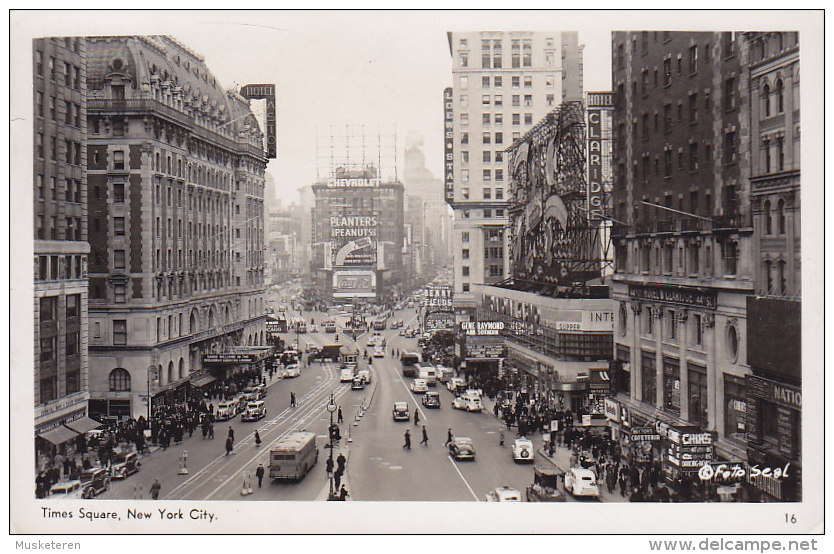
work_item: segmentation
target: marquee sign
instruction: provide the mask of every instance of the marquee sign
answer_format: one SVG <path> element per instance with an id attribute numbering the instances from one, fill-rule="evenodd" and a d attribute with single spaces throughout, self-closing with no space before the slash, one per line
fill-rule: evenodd
<path id="1" fill-rule="evenodd" d="M 613 178 L 611 165 L 612 153 L 612 135 L 613 97 L 612 93 L 592 93 L 588 92 L 587 127 L 588 152 L 587 157 L 587 188 L 588 216 L 591 221 L 599 221 L 605 218 L 605 213 L 608 208 L 606 198 L 611 192 Z"/>
<path id="2" fill-rule="evenodd" d="M 267 158 L 272 159 L 277 158 L 276 112 L 275 89 L 275 84 L 249 84 L 242 87 L 240 91 L 241 96 L 248 99 L 266 99 L 266 136 Z"/>
<path id="3" fill-rule="evenodd" d="M 251 354 L 244 354 L 225 353 L 221 354 L 207 354 L 203 356 L 203 364 L 218 364 L 241 363 L 251 363 L 255 361 L 255 356 Z"/>

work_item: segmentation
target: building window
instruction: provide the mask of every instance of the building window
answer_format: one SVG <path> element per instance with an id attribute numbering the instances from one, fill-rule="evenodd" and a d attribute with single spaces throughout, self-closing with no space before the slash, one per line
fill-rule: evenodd
<path id="1" fill-rule="evenodd" d="M 109 373 L 109 390 L 112 392 L 122 392 L 131 390 L 131 380 L 129 372 L 123 368 L 116 368 Z"/>
<path id="2" fill-rule="evenodd" d="M 739 342 L 737 329 L 735 325 L 730 325 L 727 327 L 726 338 L 727 355 L 732 363 L 736 363 L 738 359 L 738 354 Z"/>
<path id="3" fill-rule="evenodd" d="M 655 354 L 643 351 L 641 354 L 642 402 L 652 405 L 656 405 L 657 380 L 655 364 Z"/>
<path id="4" fill-rule="evenodd" d="M 468 200 L 469 198 L 469 188 L 467 187 L 463 187 L 461 190 L 461 195 L 464 200 Z"/>
<path id="5" fill-rule="evenodd" d="M 469 136 L 468 132 L 462 132 L 461 135 L 461 144 L 469 144 Z"/>
<path id="6" fill-rule="evenodd" d="M 468 95 L 460 95 L 459 99 L 460 107 L 464 108 L 468 107 Z"/>
<path id="7" fill-rule="evenodd" d="M 763 148 L 762 146 L 763 153 L 764 167 L 765 173 L 771 173 L 771 163 L 770 142 L 767 138 L 763 142 Z"/>
<path id="8" fill-rule="evenodd" d="M 782 80 L 778 80 L 776 84 L 777 106 L 778 113 L 784 113 L 784 93 Z"/>
<path id="9" fill-rule="evenodd" d="M 461 239 L 463 243 L 469 243 L 470 237 L 470 233 L 467 231 L 463 231 L 461 234 Z"/>
<path id="10" fill-rule="evenodd" d="M 689 421 L 702 425 L 708 424 L 708 393 L 706 368 L 697 364 L 687 363 L 688 377 Z"/>
<path id="11" fill-rule="evenodd" d="M 40 399 L 41 403 L 49 403 L 57 397 L 57 379 L 55 376 L 41 379 L 40 384 Z"/>
<path id="12" fill-rule="evenodd" d="M 466 249 L 462 249 L 461 256 L 462 254 L 462 259 L 468 260 L 470 252 L 468 248 Z"/>
<path id="13" fill-rule="evenodd" d="M 125 269 L 125 250 L 114 250 L 114 269 Z"/>
<path id="14" fill-rule="evenodd" d="M 768 84 L 764 84 L 761 95 L 761 101 L 764 115 L 766 118 L 771 116 L 770 93 L 770 89 Z"/>
<path id="15" fill-rule="evenodd" d="M 75 294 L 71 295 L 66 295 L 66 318 L 69 319 L 74 318 L 79 316 L 80 310 L 80 294 Z"/>
<path id="16" fill-rule="evenodd" d="M 114 287 L 114 300 L 116 304 L 124 304 L 126 301 L 126 288 L 124 284 L 115 284 Z"/>
<path id="17" fill-rule="evenodd" d="M 494 115 L 494 123 L 497 125 L 503 125 L 503 114 L 501 113 L 497 113 L 495 114 Z"/>
<path id="18" fill-rule="evenodd" d="M 490 87 L 490 77 L 488 76 L 482 76 L 482 89 L 489 89 Z"/>
<path id="19" fill-rule="evenodd" d="M 499 88 L 502 87 L 502 76 L 495 76 L 493 85 L 495 88 Z"/>
<path id="20" fill-rule="evenodd" d="M 482 143 L 485 144 L 490 144 L 491 142 L 491 133 L 487 132 L 483 132 L 485 133 L 482 133 Z"/>
<path id="21" fill-rule="evenodd" d="M 113 227 L 115 236 L 125 236 L 125 217 L 114 217 L 114 223 Z"/>
<path id="22" fill-rule="evenodd" d="M 671 358 L 664 358 L 663 363 L 664 385 L 663 389 L 664 401 L 663 405 L 666 410 L 676 415 L 680 415 L 680 364 L 679 360 Z"/>
<path id="23" fill-rule="evenodd" d="M 735 241 L 730 240 L 722 244 L 724 252 L 724 263 L 725 275 L 730 276 L 736 275 L 738 258 L 738 247 Z"/>
<path id="24" fill-rule="evenodd" d="M 692 74 L 697 73 L 698 49 L 697 45 L 694 45 L 689 48 L 689 73 Z"/>
<path id="25" fill-rule="evenodd" d="M 468 277 L 470 274 L 470 267 L 468 266 L 462 266 L 462 276 L 464 277 Z"/>
<path id="26" fill-rule="evenodd" d="M 725 111 L 729 111 L 735 109 L 736 105 L 735 88 L 735 79 L 731 77 L 725 80 L 724 85 L 724 107 Z"/>
<path id="27" fill-rule="evenodd" d="M 470 291 L 470 284 L 468 283 L 463 283 L 462 286 L 462 292 L 467 293 Z"/>
<path id="28" fill-rule="evenodd" d="M 663 63 L 664 78 L 663 82 L 665 88 L 671 85 L 671 78 L 672 74 L 671 65 L 671 58 L 666 58 Z"/>
<path id="29" fill-rule="evenodd" d="M 785 205 L 784 200 L 780 199 L 777 203 L 777 212 L 776 216 L 778 225 L 777 224 L 778 233 L 781 235 L 785 234 L 786 223 L 785 218 Z"/>
<path id="30" fill-rule="evenodd" d="M 724 374 L 724 388 L 725 426 L 724 430 L 726 437 L 737 440 L 746 441 L 746 411 L 747 403 L 746 398 L 745 379 L 731 375 Z"/>
<path id="31" fill-rule="evenodd" d="M 737 159 L 737 150 L 736 131 L 730 131 L 725 134 L 724 155 L 724 159 L 725 163 L 734 163 Z"/>
<path id="32" fill-rule="evenodd" d="M 500 265 L 492 264 L 489 268 L 489 276 L 492 277 L 500 277 L 502 274 L 501 267 Z"/>
<path id="33" fill-rule="evenodd" d="M 692 342 L 694 346 L 702 346 L 703 342 L 702 315 L 698 314 L 693 314 L 692 319 Z"/>
<path id="34" fill-rule="evenodd" d="M 769 200 L 765 200 L 764 207 L 765 231 L 765 235 L 772 235 L 772 223 L 771 204 Z"/>
<path id="35" fill-rule="evenodd" d="M 482 192 L 483 192 L 483 198 L 484 200 L 488 200 L 491 199 L 491 189 L 489 188 L 484 188 Z"/>
<path id="36" fill-rule="evenodd" d="M 531 113 L 525 113 L 524 116 L 524 124 L 527 125 L 532 125 L 533 122 Z"/>
<path id="37" fill-rule="evenodd" d="M 785 167 L 784 166 L 784 137 L 777 137 L 777 153 L 778 171 L 784 171 Z"/>
<path id="38" fill-rule="evenodd" d="M 65 337 L 66 345 L 66 354 L 68 357 L 78 355 L 80 352 L 80 332 L 76 331 L 67 333 Z"/>
<path id="39" fill-rule="evenodd" d="M 520 113 L 513 113 L 512 116 L 512 124 L 515 125 L 520 125 L 521 122 L 520 117 Z"/>
<path id="40" fill-rule="evenodd" d="M 116 170 L 123 170 L 125 167 L 125 160 L 124 151 L 118 150 L 113 152 L 113 168 Z"/>
<path id="41" fill-rule="evenodd" d="M 482 125 L 486 126 L 490 125 L 491 117 L 492 116 L 488 113 L 483 113 L 482 116 Z"/>
<path id="42" fill-rule="evenodd" d="M 653 309 L 647 307 L 643 311 L 643 335 L 650 337 L 653 335 L 653 324 L 654 320 Z"/>
<path id="43" fill-rule="evenodd" d="M 127 320 L 113 320 L 113 345 L 127 345 Z"/>
<path id="44" fill-rule="evenodd" d="M 40 317 L 40 323 L 54 321 L 57 316 L 57 306 L 58 296 L 40 297 L 39 307 Z"/>
<path id="45" fill-rule="evenodd" d="M 503 133 L 501 132 L 496 132 L 495 135 L 495 143 L 498 144 L 503 144 Z"/>

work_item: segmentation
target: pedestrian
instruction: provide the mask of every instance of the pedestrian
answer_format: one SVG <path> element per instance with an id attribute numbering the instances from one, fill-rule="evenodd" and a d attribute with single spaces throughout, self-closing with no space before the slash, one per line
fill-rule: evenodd
<path id="1" fill-rule="evenodd" d="M 339 469 L 343 472 L 345 471 L 346 465 L 346 460 L 345 456 L 341 453 L 340 453 L 336 461 Z"/>
<path id="2" fill-rule="evenodd" d="M 411 445 L 411 441 L 410 432 L 407 428 L 404 435 L 405 443 L 402 448 L 405 448 L 410 449 Z"/>
<path id="3" fill-rule="evenodd" d="M 414 414 L 414 425 L 418 425 L 419 423 L 419 410 L 417 409 L 415 409 Z"/>
<path id="4" fill-rule="evenodd" d="M 256 445 L 256 447 L 259 447 L 262 441 L 261 440 L 258 430 L 256 430 L 255 433 L 254 437 L 254 441 Z"/>
<path id="5" fill-rule="evenodd" d="M 255 474 L 258 480 L 258 487 L 261 488 L 263 479 L 264 477 L 265 470 L 264 469 L 263 464 L 259 464 L 258 468 L 256 470 Z"/>
<path id="6" fill-rule="evenodd" d="M 499 440 L 500 446 L 504 446 L 505 438 L 505 436 L 503 428 L 501 428 L 499 432 Z"/>
<path id="7" fill-rule="evenodd" d="M 161 484 L 158 478 L 156 478 L 150 488 L 150 492 L 152 499 L 157 500 L 160 492 L 161 486 Z"/>
<path id="8" fill-rule="evenodd" d="M 326 462 L 326 472 L 329 476 L 333 471 L 333 467 L 334 463 L 332 457 L 328 457 L 327 461 Z"/>
<path id="9" fill-rule="evenodd" d="M 232 453 L 233 447 L 233 439 L 230 437 L 228 437 L 225 444 L 226 450 L 226 455 L 228 455 Z"/>
<path id="10" fill-rule="evenodd" d="M 341 470 L 337 469 L 334 474 L 335 489 L 338 489 L 340 485 L 343 473 Z"/>
<path id="11" fill-rule="evenodd" d="M 343 416 L 341 406 L 339 406 L 338 409 L 337 415 L 338 423 L 343 423 Z"/>
<path id="12" fill-rule="evenodd" d="M 453 429 L 449 428 L 447 434 L 447 439 L 444 445 L 445 446 L 447 446 L 453 442 L 453 435 L 452 430 Z"/>
<path id="13" fill-rule="evenodd" d="M 291 392 L 290 397 L 290 407 L 296 407 L 296 397 L 294 392 Z"/>
<path id="14" fill-rule="evenodd" d="M 428 447 L 428 439 L 427 430 L 425 425 L 423 425 L 422 428 L 422 439 L 419 444 L 424 444 Z"/>
<path id="15" fill-rule="evenodd" d="M 234 432 L 231 426 L 229 428 L 228 437 L 233 443 L 235 439 L 234 436 Z"/>
<path id="16" fill-rule="evenodd" d="M 209 439 L 214 439 L 214 429 L 213 422 L 209 421 L 209 425 L 208 429 L 209 433 Z"/>
<path id="17" fill-rule="evenodd" d="M 345 501 L 346 497 L 350 496 L 344 485 L 342 485 L 340 489 L 339 496 L 339 500 L 341 501 Z"/>

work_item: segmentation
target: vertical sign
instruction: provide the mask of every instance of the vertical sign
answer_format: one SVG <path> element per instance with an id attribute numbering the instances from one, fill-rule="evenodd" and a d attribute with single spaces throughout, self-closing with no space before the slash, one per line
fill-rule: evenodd
<path id="1" fill-rule="evenodd" d="M 444 96 L 443 100 L 444 108 L 444 173 L 445 199 L 447 203 L 452 203 L 454 199 L 454 162 L 453 158 L 454 132 L 453 107 L 454 104 L 453 91 L 451 87 L 447 87 L 444 91 Z"/>
<path id="2" fill-rule="evenodd" d="M 605 204 L 606 193 L 610 191 L 610 184 L 611 130 L 609 119 L 613 108 L 613 93 L 589 92 L 587 104 L 588 156 L 587 169 L 588 173 L 587 190 L 588 213 L 590 221 L 599 221 L 604 219 L 607 206 Z"/>
<path id="3" fill-rule="evenodd" d="M 266 99 L 266 136 L 267 158 L 274 159 L 277 157 L 277 151 L 275 101 L 275 84 L 250 84 L 242 87 L 240 93 L 244 98 L 251 99 Z"/>

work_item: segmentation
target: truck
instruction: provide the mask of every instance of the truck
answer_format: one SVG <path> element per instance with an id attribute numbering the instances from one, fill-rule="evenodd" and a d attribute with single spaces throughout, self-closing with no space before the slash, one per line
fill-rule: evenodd
<path id="1" fill-rule="evenodd" d="M 403 377 L 417 377 L 417 369 L 416 364 L 421 363 L 421 358 L 420 354 L 412 352 L 403 352 L 400 357 L 400 360 L 402 364 Z"/>
<path id="2" fill-rule="evenodd" d="M 323 345 L 319 351 L 315 356 L 316 359 L 323 361 L 330 361 L 334 362 L 338 361 L 340 357 L 340 353 L 342 346 L 341 344 L 326 344 L 328 345 Z"/>
<path id="3" fill-rule="evenodd" d="M 425 362 L 418 362 L 416 366 L 418 377 L 425 380 L 428 386 L 436 387 L 437 381 L 436 372 L 434 367 L 431 363 Z"/>

